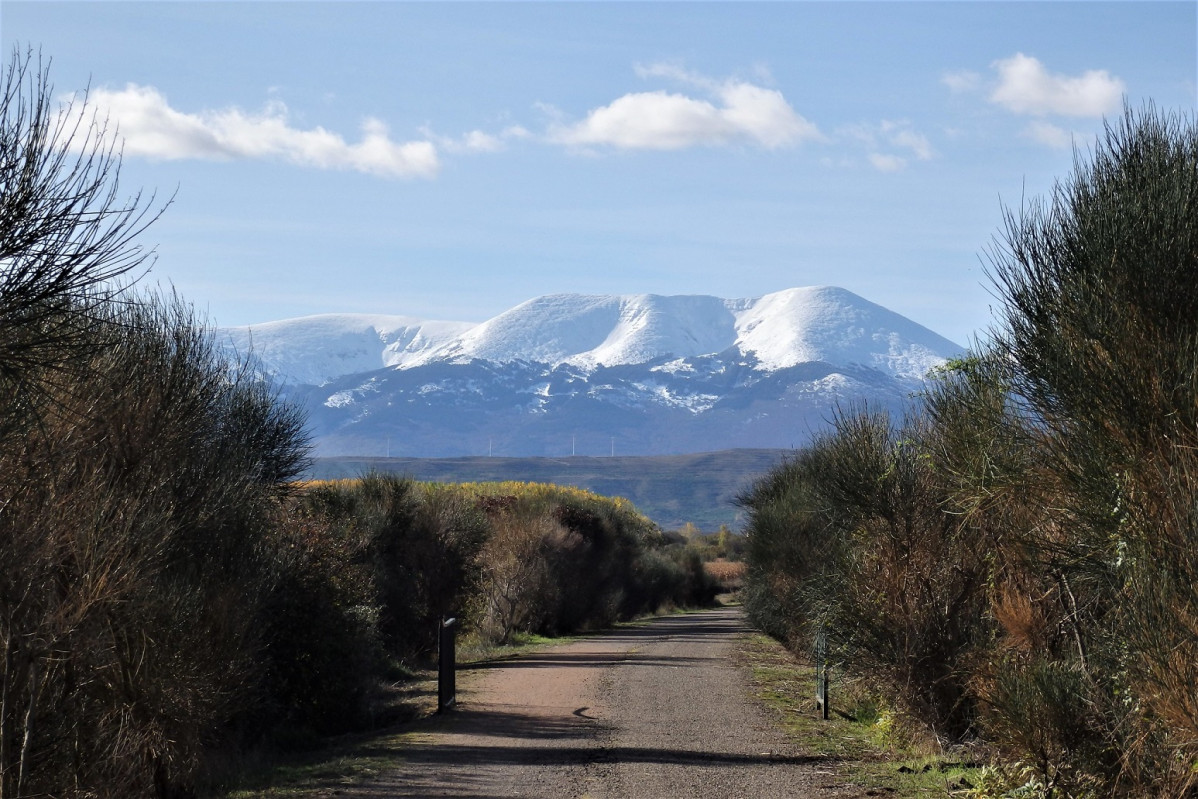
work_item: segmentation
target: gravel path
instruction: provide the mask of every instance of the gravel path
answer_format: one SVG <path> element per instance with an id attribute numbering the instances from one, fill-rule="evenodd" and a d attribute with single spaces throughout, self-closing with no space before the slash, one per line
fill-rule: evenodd
<path id="1" fill-rule="evenodd" d="M 770 720 L 770 712 L 750 697 L 745 670 L 731 663 L 730 654 L 737 637 L 748 631 L 739 608 L 725 608 L 696 614 L 658 618 L 645 625 L 591 637 L 535 655 L 460 670 L 459 707 L 452 713 L 434 720 L 415 744 L 405 747 L 402 766 L 370 785 L 338 792 L 345 797 L 721 797 L 826 797 L 847 795 L 824 762 L 795 750 Z"/>

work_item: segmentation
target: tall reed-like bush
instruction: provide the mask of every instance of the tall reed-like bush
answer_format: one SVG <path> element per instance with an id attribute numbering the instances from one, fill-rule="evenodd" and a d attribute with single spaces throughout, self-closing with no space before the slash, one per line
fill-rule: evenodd
<path id="1" fill-rule="evenodd" d="M 813 618 L 825 620 L 846 661 L 883 686 L 891 701 L 950 738 L 978 731 L 1027 784 L 1051 796 L 1181 796 L 1198 792 L 1198 464 L 1198 131 L 1192 118 L 1158 112 L 1126 110 L 1048 199 L 1011 212 L 990 257 L 1002 311 L 985 350 L 942 371 L 900 427 L 867 413 L 841 416 L 834 431 L 748 492 L 750 607 L 760 624 L 801 644 Z M 809 553 L 826 549 L 831 556 L 815 566 Z"/>
<path id="2" fill-rule="evenodd" d="M 1194 687 L 1198 682 L 1198 631 L 1192 621 L 1198 611 L 1198 543 L 1196 522 L 1198 458 L 1198 276 L 1198 131 L 1192 118 L 1160 113 L 1151 106 L 1110 123 L 1092 155 L 1077 158 L 1073 174 L 1057 186 L 1051 198 L 1012 213 L 992 255 L 992 273 L 1004 303 L 995 338 L 1014 375 L 1014 390 L 1043 428 L 1041 452 L 1061 523 L 1037 536 L 1048 569 L 1068 596 L 1063 622 L 1074 631 L 1074 646 L 1065 663 L 1093 718 L 1092 735 L 1076 747 L 1061 747 L 1059 782 L 1069 786 L 1072 773 L 1091 775 L 1103 793 L 1172 793 L 1194 789 L 1198 748 Z"/>

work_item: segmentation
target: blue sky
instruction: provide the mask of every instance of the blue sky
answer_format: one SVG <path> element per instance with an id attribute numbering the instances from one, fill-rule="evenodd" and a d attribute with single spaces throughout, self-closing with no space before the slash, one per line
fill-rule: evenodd
<path id="1" fill-rule="evenodd" d="M 430 319 L 481 321 L 536 295 L 558 292 L 692 294 L 747 298 L 801 285 L 840 285 L 965 344 L 993 320 L 983 252 L 1000 228 L 1002 207 L 1045 192 L 1072 168 L 1072 142 L 1084 149 L 1124 102 L 1192 112 L 1198 104 L 1198 4 L 1191 2 L 774 2 L 770 3 L 34 2 L 2 0 L 0 30 L 5 50 L 32 45 L 53 60 L 50 79 L 63 97 L 90 87 L 90 101 L 118 125 L 125 147 L 121 187 L 178 195 L 145 238 L 159 253 L 148 283 L 171 284 L 218 324 L 231 326 L 324 312 L 391 313 Z"/>

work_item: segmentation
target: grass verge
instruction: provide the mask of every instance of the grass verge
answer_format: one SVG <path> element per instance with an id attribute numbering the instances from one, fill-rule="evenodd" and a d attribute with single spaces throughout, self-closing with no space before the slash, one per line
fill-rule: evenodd
<path id="1" fill-rule="evenodd" d="M 779 723 L 798 745 L 812 754 L 824 756 L 840 781 L 857 787 L 863 796 L 922 797 L 965 797 L 974 795 L 973 787 L 981 782 L 983 769 L 963 752 L 940 753 L 906 735 L 891 713 L 878 705 L 867 692 L 833 672 L 829 690 L 831 717 L 825 721 L 818 714 L 813 666 L 802 662 L 772 638 L 756 632 L 743 639 L 734 654 L 738 662 L 751 670 L 753 693 L 776 713 Z"/>

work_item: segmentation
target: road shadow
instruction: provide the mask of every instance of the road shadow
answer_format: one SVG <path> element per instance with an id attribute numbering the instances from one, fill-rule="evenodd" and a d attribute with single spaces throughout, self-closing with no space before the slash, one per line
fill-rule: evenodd
<path id="1" fill-rule="evenodd" d="M 644 655 L 634 652 L 614 652 L 612 653 L 565 653 L 524 656 L 506 660 L 500 659 L 457 665 L 457 671 L 475 671 L 509 669 L 524 669 L 574 667 L 604 667 L 623 664 L 677 666 L 709 662 L 715 658 L 676 656 Z"/>
<path id="2" fill-rule="evenodd" d="M 599 667 L 632 662 L 673 666 L 705 662 L 705 658 L 640 656 L 635 650 L 650 642 L 674 641 L 697 642 L 709 641 L 714 636 L 738 635 L 750 632 L 750 628 L 739 612 L 721 609 L 655 618 L 645 623 L 589 633 L 586 638 L 595 642 L 597 648 L 611 647 L 623 651 L 601 652 L 563 653 L 550 650 L 534 654 L 477 661 L 458 665 L 457 671 L 473 671 L 503 668 L 535 668 L 569 666 Z"/>

